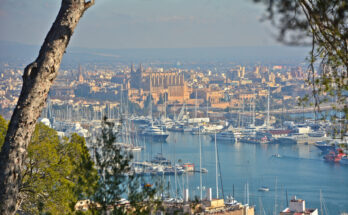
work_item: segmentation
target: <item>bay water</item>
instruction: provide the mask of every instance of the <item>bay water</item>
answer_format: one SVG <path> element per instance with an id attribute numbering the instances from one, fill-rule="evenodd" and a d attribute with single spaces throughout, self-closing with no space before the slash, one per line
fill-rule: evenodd
<path id="1" fill-rule="evenodd" d="M 287 200 L 295 196 L 306 201 L 306 208 L 321 208 L 321 202 L 330 214 L 339 214 L 343 212 L 348 212 L 348 165 L 329 163 L 324 161 L 320 152 L 314 145 L 308 145 L 248 144 L 217 141 L 220 167 L 219 176 L 219 197 L 233 195 L 237 201 L 245 204 L 256 205 L 256 214 L 273 214 L 274 210 L 278 213 L 287 207 Z M 213 188 L 213 197 L 216 198 L 216 170 L 214 138 L 207 135 L 192 135 L 188 133 L 180 133 L 172 132 L 165 143 L 151 142 L 144 142 L 145 147 L 143 151 L 135 153 L 135 159 L 144 161 L 149 160 L 158 153 L 162 153 L 169 160 L 183 163 L 190 162 L 195 164 L 196 169 L 199 169 L 199 143 L 201 140 L 202 152 L 202 167 L 207 169 L 208 173 L 202 173 L 203 194 L 205 198 L 207 188 Z M 178 192 L 182 197 L 183 189 L 188 187 L 191 200 L 196 196 L 200 197 L 200 180 L 199 173 L 191 173 L 177 177 L 177 186 Z M 170 183 L 172 196 L 175 196 L 174 176 L 165 176 L 163 180 Z M 264 185 L 270 188 L 270 192 L 261 192 L 257 190 Z M 280 154 L 281 158 L 275 158 L 273 154 Z M 320 190 L 322 194 L 322 202 L 320 198 Z M 246 187 L 249 191 L 247 196 Z"/>

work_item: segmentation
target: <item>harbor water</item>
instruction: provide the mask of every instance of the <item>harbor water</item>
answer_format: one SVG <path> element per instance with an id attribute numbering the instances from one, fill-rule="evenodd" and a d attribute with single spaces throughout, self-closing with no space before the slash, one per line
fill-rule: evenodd
<path id="1" fill-rule="evenodd" d="M 306 200 L 306 208 L 317 208 L 326 207 L 329 214 L 339 214 L 343 212 L 348 212 L 348 165 L 328 163 L 323 160 L 319 150 L 314 145 L 279 145 L 234 143 L 217 141 L 221 171 L 219 175 L 219 197 L 233 195 L 236 200 L 245 204 L 256 205 L 256 214 L 272 214 L 277 211 L 276 215 L 287 206 L 287 195 L 289 200 L 294 196 Z M 144 161 L 149 160 L 158 153 L 162 153 L 169 160 L 183 163 L 190 162 L 195 164 L 196 169 L 199 169 L 199 135 L 192 135 L 188 133 L 178 133 L 172 132 L 165 143 L 153 142 L 144 142 L 145 149 L 140 152 L 135 152 L 135 159 Z M 216 198 L 216 169 L 214 139 L 207 135 L 201 135 L 202 157 L 202 167 L 207 169 L 209 173 L 202 173 L 203 196 L 205 197 L 205 192 L 210 186 L 213 190 L 213 197 Z M 180 196 L 184 187 L 189 188 L 190 198 L 200 197 L 200 178 L 199 173 L 190 173 L 177 177 L 177 189 Z M 171 184 L 170 192 L 175 196 L 174 176 L 167 176 L 162 179 Z M 262 192 L 257 190 L 263 186 L 270 188 L 269 192 Z M 273 157 L 277 153 L 281 157 Z M 320 199 L 320 190 L 323 195 Z M 221 187 L 220 175 L 222 182 Z"/>

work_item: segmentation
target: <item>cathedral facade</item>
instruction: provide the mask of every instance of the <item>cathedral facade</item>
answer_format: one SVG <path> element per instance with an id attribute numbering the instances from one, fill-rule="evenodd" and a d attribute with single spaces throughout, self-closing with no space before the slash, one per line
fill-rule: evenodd
<path id="1" fill-rule="evenodd" d="M 140 90 L 145 93 L 151 93 L 152 96 L 155 103 L 159 101 L 161 97 L 166 99 L 169 102 L 174 102 L 176 101 L 182 103 L 189 98 L 190 93 L 189 92 L 184 78 L 184 74 L 177 71 L 167 71 L 161 72 L 145 71 L 141 65 L 136 71 L 133 65 L 131 69 L 130 84 L 130 89 L 136 89 Z"/>

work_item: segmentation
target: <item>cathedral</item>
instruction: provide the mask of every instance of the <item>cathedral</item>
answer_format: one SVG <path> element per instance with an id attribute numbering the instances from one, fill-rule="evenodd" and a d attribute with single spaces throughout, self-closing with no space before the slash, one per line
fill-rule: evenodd
<path id="1" fill-rule="evenodd" d="M 184 103 L 185 100 L 189 99 L 189 94 L 187 86 L 185 82 L 184 75 L 177 71 L 165 71 L 161 72 L 145 71 L 141 64 L 137 70 L 134 69 L 134 64 L 131 68 L 130 83 L 130 89 L 136 89 L 145 93 L 151 93 L 155 103 L 158 102 L 160 97 L 164 98 L 164 94 L 168 102 L 173 102 L 178 101 L 176 102 Z"/>

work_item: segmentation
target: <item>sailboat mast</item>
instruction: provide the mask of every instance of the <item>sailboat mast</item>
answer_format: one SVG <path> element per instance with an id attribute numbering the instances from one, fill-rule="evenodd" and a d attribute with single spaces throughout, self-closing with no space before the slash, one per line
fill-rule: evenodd
<path id="1" fill-rule="evenodd" d="M 121 98 L 120 113 L 120 119 L 122 118 L 123 110 L 123 106 L 122 108 L 123 104 L 123 85 L 121 85 Z"/>
<path id="2" fill-rule="evenodd" d="M 164 109 L 165 115 L 164 113 L 165 122 L 167 118 L 166 108 L 167 110 L 166 96 L 165 92 L 164 95 Z"/>
<path id="3" fill-rule="evenodd" d="M 177 176 L 176 161 L 176 146 L 175 148 L 176 144 L 176 139 L 173 141 L 175 142 L 174 147 L 174 169 L 175 173 L 174 171 L 175 175 L 175 198 L 178 199 L 178 198 L 177 194 L 178 196 L 177 181 Z"/>
<path id="4" fill-rule="evenodd" d="M 200 132 L 200 128 L 198 128 L 199 136 L 198 134 L 199 138 L 199 148 L 200 158 L 199 162 L 200 170 L 199 172 L 200 176 L 200 199 L 202 202 L 203 198 L 202 183 L 202 156 L 201 141 Z"/>
<path id="5" fill-rule="evenodd" d="M 282 109 L 281 122 L 281 127 L 283 130 L 284 118 L 284 97 L 282 97 Z"/>
<path id="6" fill-rule="evenodd" d="M 278 214 L 277 213 L 277 178 L 276 176 L 275 183 L 275 198 L 274 202 L 275 200 L 274 207 L 274 215 Z"/>
<path id="7" fill-rule="evenodd" d="M 240 107 L 238 104 L 238 120 L 237 124 L 238 128 L 240 128 L 241 122 L 241 116 L 240 111 Z"/>
<path id="8" fill-rule="evenodd" d="M 234 183 L 233 186 L 233 200 L 235 198 L 235 194 Z"/>
<path id="9" fill-rule="evenodd" d="M 195 95 L 195 120 L 197 117 L 197 90 L 196 88 Z"/>
<path id="10" fill-rule="evenodd" d="M 152 104 L 152 80 L 150 76 L 150 96 L 149 94 L 150 98 L 150 114 L 151 124 L 153 127 L 153 119 Z"/>
<path id="11" fill-rule="evenodd" d="M 242 98 L 242 117 L 241 115 L 242 126 L 244 129 L 244 107 L 245 109 L 244 104 L 244 98 Z"/>
<path id="12" fill-rule="evenodd" d="M 268 87 L 268 94 L 267 109 L 267 129 L 269 129 L 270 117 L 270 87 Z"/>
<path id="13" fill-rule="evenodd" d="M 286 188 L 286 203 L 287 207 L 289 207 L 288 194 L 288 190 Z"/>
<path id="14" fill-rule="evenodd" d="M 246 186 L 247 190 L 247 205 L 249 205 L 249 186 L 248 181 Z"/>
<path id="15" fill-rule="evenodd" d="M 255 94 L 255 90 L 254 88 L 254 92 L 253 103 L 253 124 L 255 127 L 255 102 L 256 98 Z"/>
<path id="16" fill-rule="evenodd" d="M 217 152 L 217 148 L 216 135 L 216 130 L 215 132 L 215 155 L 216 171 L 216 199 L 219 199 L 219 195 L 218 182 L 218 159 L 217 155 L 218 156 Z"/>
<path id="17" fill-rule="evenodd" d="M 321 211 L 321 215 L 323 215 L 323 201 L 322 196 L 322 192 L 320 189 L 320 205 Z"/>
<path id="18" fill-rule="evenodd" d="M 221 166 L 220 160 L 218 147 L 216 144 L 217 157 L 219 172 L 220 178 L 220 182 L 222 195 L 222 199 L 223 199 L 225 198 L 224 193 L 223 185 L 222 176 L 221 168 L 220 164 Z"/>

